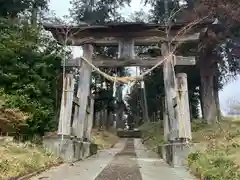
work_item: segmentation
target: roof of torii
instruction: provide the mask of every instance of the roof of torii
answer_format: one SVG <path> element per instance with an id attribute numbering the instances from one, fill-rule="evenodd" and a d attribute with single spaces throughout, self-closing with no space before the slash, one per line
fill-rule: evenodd
<path id="1" fill-rule="evenodd" d="M 138 38 L 135 43 L 138 45 L 144 45 L 144 41 L 146 44 L 153 43 L 156 41 L 160 41 L 162 37 L 166 37 L 165 28 L 167 27 L 162 24 L 140 23 L 125 22 L 123 23 L 108 23 L 100 25 L 89 25 L 85 24 L 76 26 L 71 25 L 55 24 L 43 24 L 45 30 L 51 31 L 53 35 L 58 41 L 63 41 L 68 35 L 68 44 L 75 45 L 81 45 L 85 43 L 90 43 L 92 42 L 101 45 L 117 45 L 116 39 L 122 37 L 127 37 Z M 185 33 L 184 37 L 179 41 L 191 40 L 195 40 L 199 39 L 200 33 L 203 29 L 207 27 L 215 21 L 212 20 L 205 20 L 195 24 L 188 33 Z M 183 28 L 191 22 L 184 22 L 180 23 L 175 23 L 171 25 L 170 36 L 175 36 L 178 31 Z M 139 37 L 141 39 L 138 41 Z"/>

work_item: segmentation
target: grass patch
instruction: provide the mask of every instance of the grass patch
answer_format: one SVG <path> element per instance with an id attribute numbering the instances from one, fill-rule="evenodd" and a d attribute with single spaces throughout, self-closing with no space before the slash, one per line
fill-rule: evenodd
<path id="1" fill-rule="evenodd" d="M 198 177 L 202 180 L 236 180 L 240 179 L 240 168 L 239 170 L 240 162 L 240 147 L 239 143 L 240 137 L 240 121 L 228 119 L 223 119 L 220 123 L 213 125 L 208 125 L 200 123 L 200 121 L 195 121 L 192 123 L 193 139 L 192 141 L 196 143 L 194 147 L 194 152 L 189 155 L 188 159 L 188 163 L 191 171 Z"/>
<path id="2" fill-rule="evenodd" d="M 195 152 L 190 154 L 188 160 L 188 162 L 192 172 L 198 177 L 202 180 L 236 180 L 240 179 L 240 174 L 239 167 L 230 159 L 229 159 L 224 151 L 221 151 L 217 150 L 219 151 L 206 153 L 204 152 Z"/>
<path id="3" fill-rule="evenodd" d="M 231 156 L 235 154 L 235 152 L 240 151 L 240 149 L 238 145 L 237 147 L 235 143 L 231 145 L 223 146 L 217 145 L 219 146 L 213 145 L 213 147 L 209 147 L 204 151 L 197 151 L 190 154 L 188 158 L 188 162 L 190 169 L 194 175 L 198 177 L 202 180 L 236 180 L 240 179 L 240 171 L 239 167 L 233 160 Z"/>
<path id="4" fill-rule="evenodd" d="M 98 145 L 98 149 L 108 149 L 113 147 L 117 142 L 119 138 L 113 133 L 109 132 L 102 130 L 104 131 L 99 131 L 95 129 L 93 129 L 92 132 L 93 143 L 97 144 Z"/>
<path id="5" fill-rule="evenodd" d="M 236 118 L 232 119 L 228 117 L 223 119 L 220 123 L 213 125 L 208 125 L 201 122 L 201 120 L 193 120 L 192 125 L 192 140 L 194 144 L 193 151 L 188 158 L 188 162 L 190 171 L 200 179 L 203 180 L 239 180 L 240 178 L 240 118 L 238 121 Z M 163 131 L 162 121 L 158 122 L 148 123 L 144 124 L 141 128 L 143 137 L 143 140 L 148 147 L 153 149 L 158 145 L 164 144 L 163 134 L 164 130 Z"/>
<path id="6" fill-rule="evenodd" d="M 164 142 L 163 134 L 164 135 L 162 120 L 158 122 L 153 122 L 145 123 L 140 129 L 142 133 L 143 143 L 149 148 L 153 150 L 157 150 L 157 146 L 163 144 Z"/>
<path id="7" fill-rule="evenodd" d="M 16 143 L 11 141 L 7 141 L 1 140 L 0 143 L 0 179 L 6 180 L 10 178 L 15 177 L 22 176 L 36 171 L 45 168 L 49 167 L 56 164 L 60 163 L 60 159 L 55 157 L 51 154 L 48 153 L 44 151 L 44 149 L 36 145 L 29 143 Z"/>

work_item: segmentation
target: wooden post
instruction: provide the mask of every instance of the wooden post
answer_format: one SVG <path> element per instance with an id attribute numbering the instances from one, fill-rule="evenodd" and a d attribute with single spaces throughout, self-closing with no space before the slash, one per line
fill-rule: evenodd
<path id="1" fill-rule="evenodd" d="M 169 124 L 167 110 L 167 105 L 166 98 L 163 98 L 163 111 L 164 109 L 163 114 L 163 120 L 164 124 L 163 122 L 164 132 L 164 139 L 167 143 L 168 139 L 169 129 Z"/>
<path id="2" fill-rule="evenodd" d="M 177 116 L 178 122 L 179 138 L 189 139 L 192 140 L 191 131 L 190 113 L 189 106 L 188 88 L 187 79 L 187 74 L 183 73 L 180 73 L 176 75 L 177 79 L 177 84 L 178 100 L 177 104 L 178 112 L 177 110 L 178 114 Z"/>
<path id="3" fill-rule="evenodd" d="M 88 115 L 86 125 L 87 123 L 86 127 L 87 126 L 86 134 L 86 138 L 90 141 L 91 141 L 91 133 L 93 124 L 94 112 L 94 100 L 92 97 L 90 100 L 90 110 Z"/>
<path id="4" fill-rule="evenodd" d="M 110 115 L 110 123 L 112 129 L 114 126 L 114 114 L 111 110 Z"/>
<path id="5" fill-rule="evenodd" d="M 88 102 L 88 98 L 90 91 L 90 84 L 92 69 L 88 64 L 83 61 L 82 64 L 79 80 L 78 88 L 77 97 L 79 100 L 79 105 L 78 118 L 73 121 L 73 131 L 74 135 L 81 139 L 83 138 L 84 132 L 85 131 L 84 126 L 85 128 L 84 124 L 86 120 L 86 114 Z M 90 62 L 92 62 L 93 48 L 93 46 L 89 44 L 85 44 L 84 46 L 83 44 L 83 57 L 87 59 Z"/>
<path id="6" fill-rule="evenodd" d="M 103 125 L 105 129 L 107 128 L 108 116 L 107 109 L 105 109 L 104 112 L 104 119 L 103 123 L 104 121 Z"/>
<path id="7" fill-rule="evenodd" d="M 96 111 L 96 122 L 95 126 L 98 130 L 100 126 L 100 112 L 102 111 L 98 111 L 97 113 Z"/>
<path id="8" fill-rule="evenodd" d="M 61 102 L 60 116 L 59 118 L 58 133 L 60 135 L 71 135 L 71 121 L 72 109 L 74 90 L 74 81 L 73 74 L 66 74 L 64 79 L 63 86 L 63 90 Z"/>
<path id="9" fill-rule="evenodd" d="M 134 46 L 134 39 L 132 38 L 123 38 L 119 40 L 118 45 L 118 53 L 119 51 L 118 58 L 121 59 L 126 59 L 124 58 L 130 59 L 134 59 L 135 55 Z M 119 97 L 118 97 L 119 99 L 118 104 L 118 108 L 116 112 L 116 127 L 119 128 L 124 128 L 123 115 L 123 111 L 124 111 L 122 103 L 123 103 L 122 98 L 122 93 L 118 91 L 120 93 L 117 93 Z"/>
<path id="10" fill-rule="evenodd" d="M 86 114 L 84 122 L 84 127 L 83 136 L 84 140 L 88 140 L 87 135 L 88 137 L 87 133 L 88 129 L 88 122 L 90 114 L 90 110 L 91 112 L 90 108 L 91 104 L 90 98 L 88 95 L 87 102 Z"/>
<path id="11" fill-rule="evenodd" d="M 116 129 L 117 129 L 117 120 L 118 122 L 117 114 L 115 112 L 113 115 L 113 128 Z"/>
<path id="12" fill-rule="evenodd" d="M 123 38 L 125 39 L 120 39 L 119 41 L 119 45 L 118 50 L 119 48 L 119 53 L 118 57 L 121 58 L 125 59 L 124 58 L 134 59 L 135 55 L 134 46 L 134 40 L 130 38 L 129 39 L 127 38 Z"/>
<path id="13" fill-rule="evenodd" d="M 101 112 L 101 126 L 104 130 L 105 122 L 105 110 L 104 108 Z"/>
<path id="14" fill-rule="evenodd" d="M 191 139 L 191 132 L 189 112 L 189 108 L 187 90 L 187 80 L 186 75 L 183 83 L 180 77 L 177 83 L 174 69 L 175 63 L 173 57 L 168 57 L 171 59 L 166 60 L 163 66 L 164 82 L 166 99 L 167 109 L 167 117 L 168 121 L 165 121 L 164 126 L 164 136 L 165 140 L 167 140 L 170 145 L 166 145 L 163 149 L 163 158 L 169 163 L 173 165 L 173 167 L 178 166 L 182 166 L 184 161 L 185 161 L 189 151 L 189 146 L 185 145 L 187 137 Z M 164 42 L 162 45 L 162 55 L 165 56 L 169 55 L 169 47 Z M 186 94 L 183 95 L 177 91 L 177 85 L 181 85 L 184 84 L 185 89 L 183 90 L 181 86 L 179 90 Z M 181 78 L 184 75 L 180 75 Z M 185 116 L 186 113 L 186 118 Z"/>
<path id="15" fill-rule="evenodd" d="M 102 128 L 102 127 L 104 123 L 103 124 L 104 118 L 104 110 L 101 110 L 100 113 L 100 126 L 99 126 L 101 130 Z"/>
<path id="16" fill-rule="evenodd" d="M 168 140 L 175 140 L 175 137 L 176 139 L 178 133 L 176 132 L 177 128 L 177 124 L 174 108 L 174 104 L 173 99 L 176 98 L 175 84 L 176 84 L 174 68 L 174 65 L 172 57 L 168 57 L 172 59 L 169 59 L 164 61 L 163 67 L 164 83 L 165 91 L 167 106 L 167 110 L 169 125 L 169 135 Z M 161 47 L 162 54 L 164 57 L 169 55 L 168 43 L 163 43 Z M 163 127 L 166 128 L 168 127 Z"/>
<path id="17" fill-rule="evenodd" d="M 150 122 L 149 116 L 148 113 L 147 97 L 146 93 L 145 84 L 144 80 L 141 81 L 141 85 L 142 97 L 141 95 L 143 103 L 141 104 L 143 105 L 142 108 L 143 108 L 142 110 L 144 115 L 143 118 L 144 116 L 144 121 Z M 140 72 L 141 74 L 141 70 L 140 68 Z"/>

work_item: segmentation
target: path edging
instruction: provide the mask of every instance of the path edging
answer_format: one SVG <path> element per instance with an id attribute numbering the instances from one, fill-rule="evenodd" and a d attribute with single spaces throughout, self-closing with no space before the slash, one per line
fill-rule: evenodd
<path id="1" fill-rule="evenodd" d="M 40 170 L 33 172 L 26 173 L 25 175 L 21 175 L 14 177 L 9 178 L 8 180 L 27 180 L 32 177 L 37 175 L 45 171 L 49 170 L 54 167 L 57 167 L 63 164 L 63 162 L 58 162 L 60 163 L 56 163 L 45 167 L 40 169 Z"/>

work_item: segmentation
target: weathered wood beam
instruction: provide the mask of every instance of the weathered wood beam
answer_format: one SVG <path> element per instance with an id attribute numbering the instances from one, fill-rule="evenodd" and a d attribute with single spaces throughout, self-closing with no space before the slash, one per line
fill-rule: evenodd
<path id="1" fill-rule="evenodd" d="M 132 66 L 149 67 L 156 65 L 158 63 L 164 59 L 164 57 L 159 57 L 155 58 L 148 58 L 144 59 L 138 58 L 122 60 L 116 59 L 109 60 L 105 60 L 100 58 L 97 58 L 93 60 L 93 64 L 98 67 L 115 67 Z M 195 65 L 195 57 L 188 57 L 176 56 L 176 65 Z"/>
<path id="2" fill-rule="evenodd" d="M 134 39 L 131 37 L 127 37 L 127 36 L 119 40 L 118 49 L 118 58 L 121 59 L 133 59 L 135 56 Z M 124 129 L 125 124 L 124 126 L 123 115 L 124 109 L 122 106 L 122 102 L 121 104 L 122 98 L 122 92 L 120 86 L 117 89 L 117 98 L 119 101 L 117 104 L 117 109 L 115 109 L 116 115 L 116 128 L 120 128 Z M 119 73 L 118 71 L 117 73 Z"/>
<path id="3" fill-rule="evenodd" d="M 94 99 L 92 98 L 90 98 L 89 109 L 89 114 L 88 112 L 86 119 L 87 117 L 86 122 L 86 130 L 85 134 L 86 132 L 85 137 L 89 140 L 91 140 L 91 134 L 93 125 L 94 111 Z"/>
<path id="4" fill-rule="evenodd" d="M 88 103 L 88 98 L 90 91 L 90 84 L 92 68 L 86 63 L 84 62 L 82 62 L 80 77 L 79 79 L 78 86 L 77 99 L 78 97 L 80 106 L 78 107 L 76 117 L 74 118 L 73 125 L 73 135 L 76 136 L 81 139 L 84 138 L 84 132 L 86 132 L 85 126 L 86 120 L 87 111 Z M 87 59 L 91 62 L 92 60 L 93 50 L 93 46 L 89 44 L 85 44 L 83 47 L 83 57 Z"/>
<path id="5" fill-rule="evenodd" d="M 79 103 L 81 103 L 79 98 L 77 97 L 73 97 L 73 104 L 74 102 L 75 106 L 80 107 L 81 104 Z M 90 113 L 90 106 L 87 106 L 86 112 L 89 113 Z"/>
<path id="6" fill-rule="evenodd" d="M 164 86 L 165 90 L 166 100 L 167 107 L 168 121 L 168 127 L 166 126 L 166 122 L 164 128 L 169 129 L 168 141 L 169 140 L 175 140 L 176 137 L 177 139 L 177 135 L 172 133 L 177 129 L 177 123 L 175 113 L 173 100 L 176 96 L 176 90 L 175 84 L 176 86 L 175 77 L 174 64 L 173 59 L 168 59 L 170 60 L 165 61 L 163 65 Z M 163 43 L 161 47 L 162 54 L 165 56 L 166 56 L 169 54 L 169 50 L 168 45 L 167 43 Z"/>
<path id="7" fill-rule="evenodd" d="M 187 74 L 185 73 L 179 73 L 176 75 L 177 83 L 177 94 L 178 92 L 177 101 L 177 107 L 176 107 L 178 110 L 177 118 L 178 122 L 179 138 L 182 138 L 190 140 L 192 139 L 191 130 L 190 112 L 189 107 L 188 88 L 187 78 Z"/>
<path id="8" fill-rule="evenodd" d="M 59 135 L 71 135 L 71 121 L 72 109 L 74 90 L 74 81 L 73 74 L 66 74 L 64 80 L 64 85 L 61 102 L 61 106 L 59 119 L 58 132 Z"/>
<path id="9" fill-rule="evenodd" d="M 164 127 L 164 139 L 166 143 L 168 141 L 169 129 L 169 123 L 167 109 L 167 105 L 166 98 L 165 96 L 162 100 L 163 109 L 164 109 L 163 113 Z"/>
<path id="10" fill-rule="evenodd" d="M 113 58 L 97 56 L 93 58 L 92 63 L 97 67 L 118 67 L 131 66 L 150 67 L 156 65 L 158 62 L 163 60 L 165 58 L 163 57 L 158 57 L 154 58 L 148 57 L 141 58 L 143 57 L 136 57 L 133 59 L 126 58 L 114 59 Z M 175 58 L 176 64 L 174 65 L 180 66 L 191 65 L 195 65 L 196 63 L 196 58 L 194 57 L 190 57 L 176 56 L 176 60 Z M 81 59 L 79 58 L 75 59 L 73 59 L 66 62 L 66 66 L 69 67 L 77 67 L 81 66 Z"/>
<path id="11" fill-rule="evenodd" d="M 97 46 L 118 46 L 119 38 L 115 37 L 108 37 L 109 35 L 105 37 L 107 38 L 91 37 L 85 37 L 81 38 L 75 37 L 69 37 L 67 41 L 67 43 L 68 45 L 79 46 L 90 43 L 90 44 L 94 44 Z M 166 41 L 165 36 L 153 36 L 141 37 L 137 37 L 133 35 L 132 37 L 134 38 L 134 45 L 137 46 L 147 46 L 161 42 Z M 176 39 L 172 41 L 175 42 L 182 42 L 195 41 L 199 40 L 200 36 L 200 33 L 195 33 L 187 35 L 175 38 L 175 36 L 170 37 L 169 39 Z M 59 37 L 55 37 L 56 39 L 60 40 L 63 38 Z"/>
<path id="12" fill-rule="evenodd" d="M 130 59 L 135 57 L 134 43 L 134 39 L 132 38 L 125 38 L 127 39 L 123 38 L 125 39 L 120 39 L 118 43 L 119 43 L 118 48 L 118 58 L 126 59 L 130 58 Z"/>

